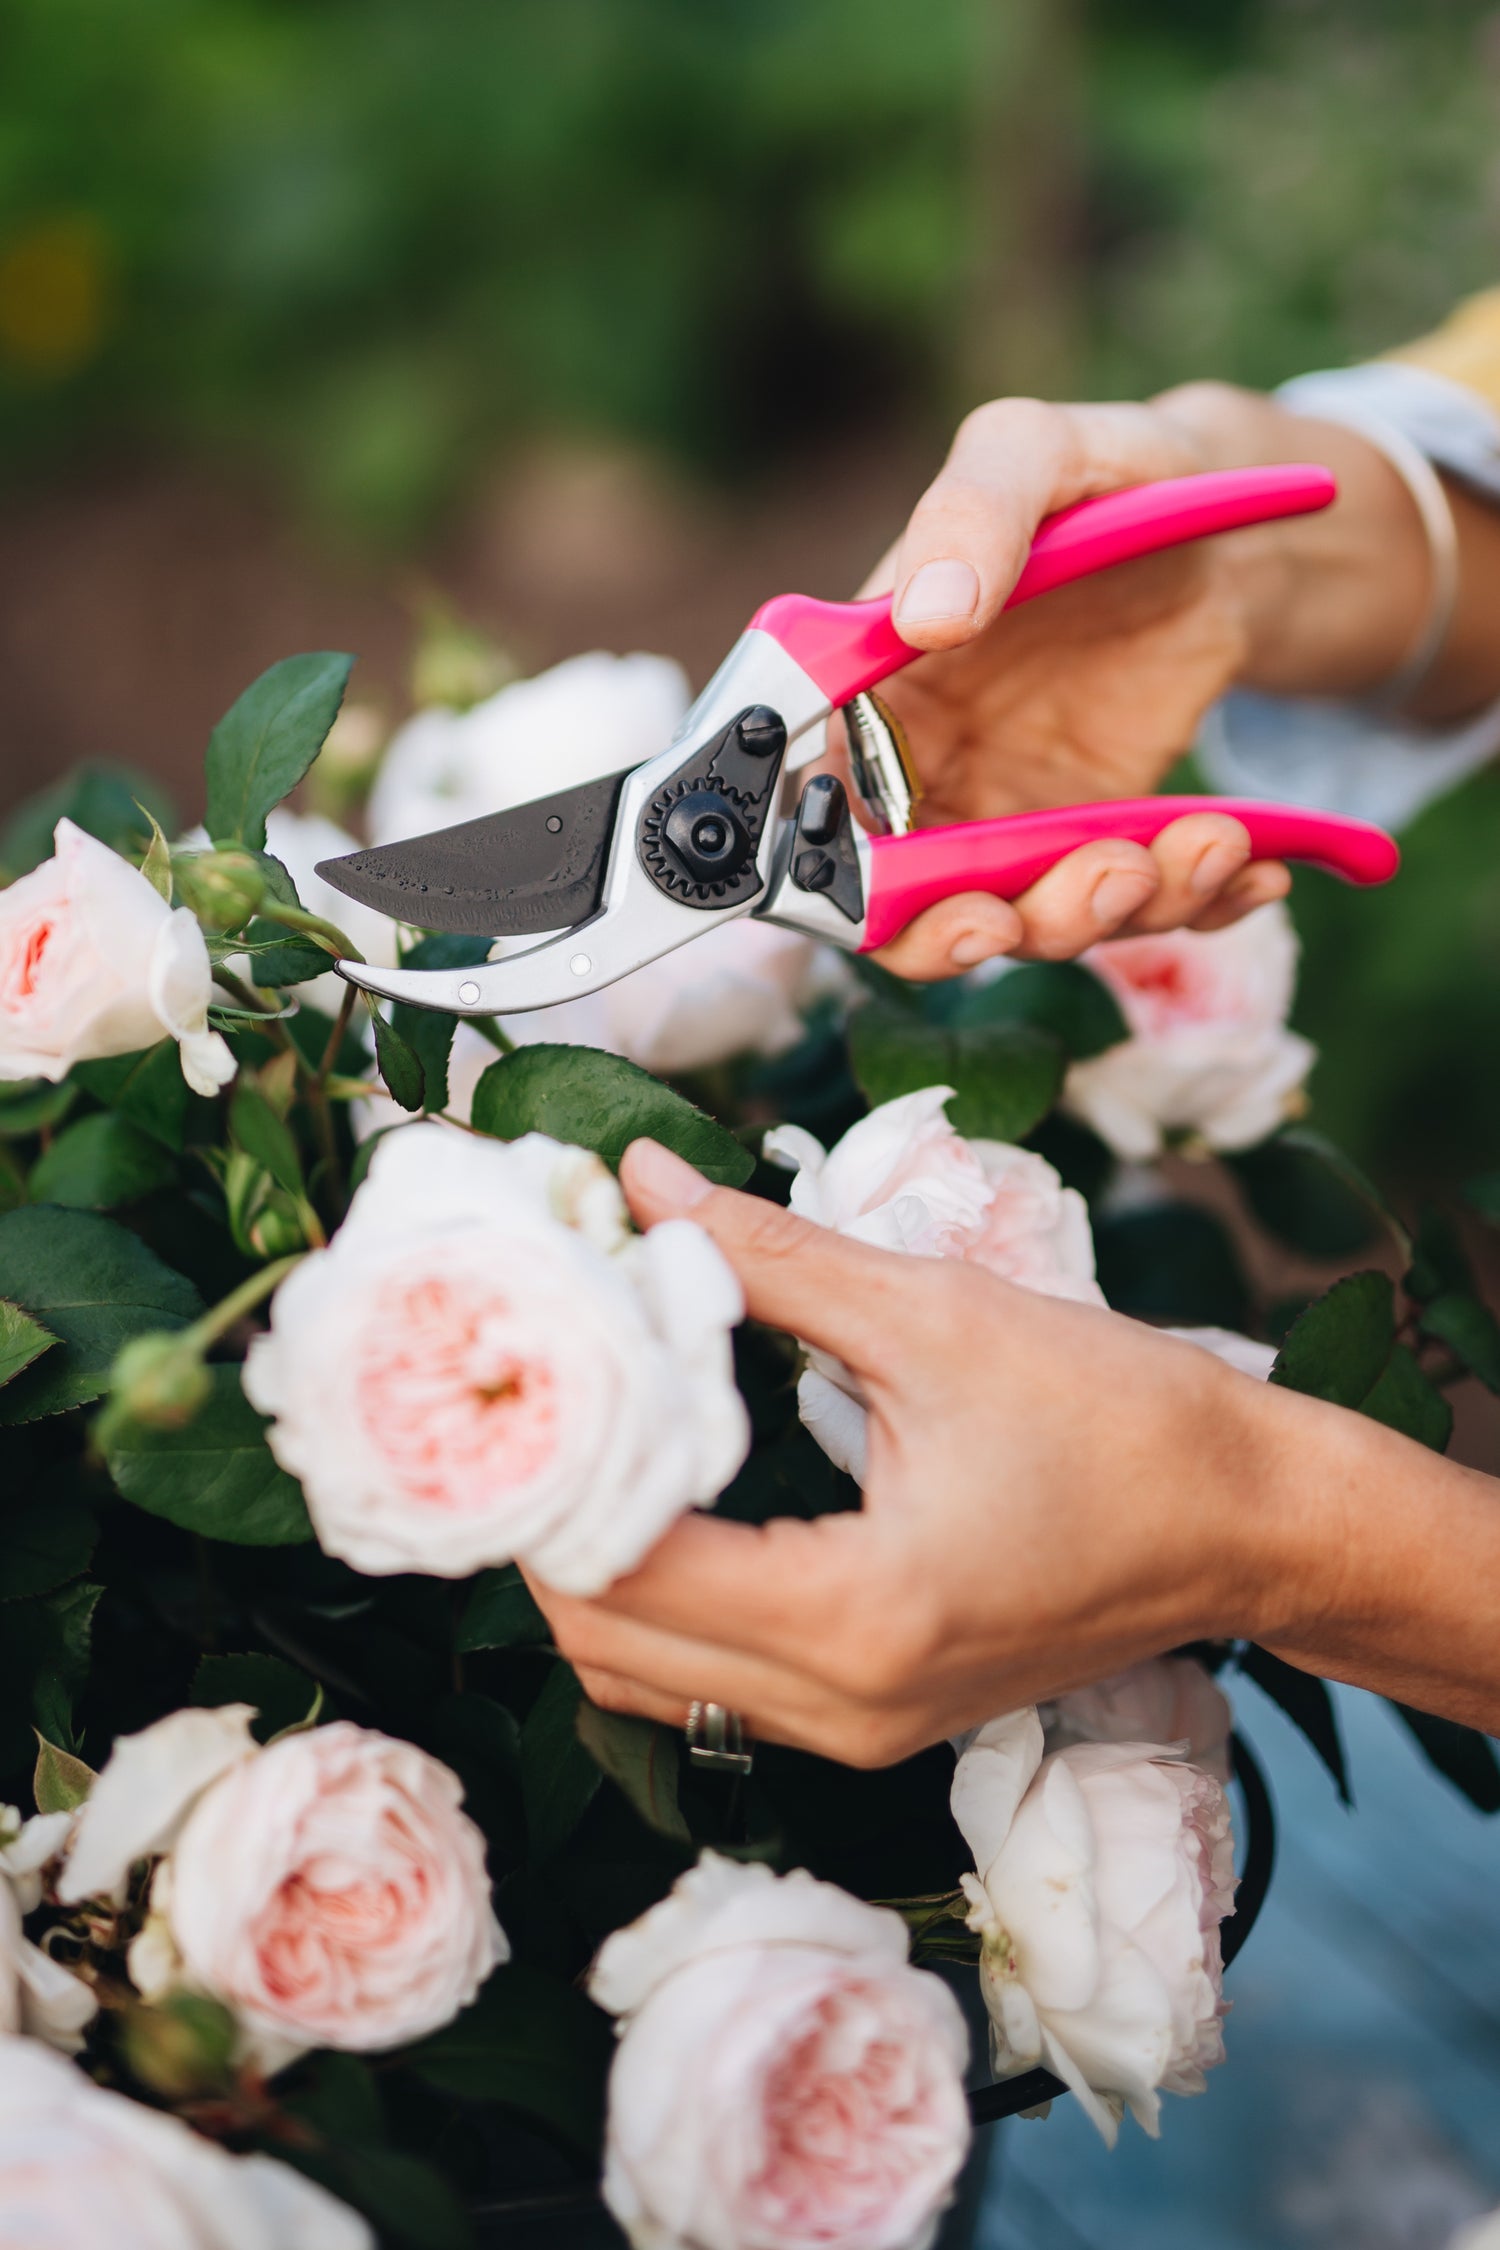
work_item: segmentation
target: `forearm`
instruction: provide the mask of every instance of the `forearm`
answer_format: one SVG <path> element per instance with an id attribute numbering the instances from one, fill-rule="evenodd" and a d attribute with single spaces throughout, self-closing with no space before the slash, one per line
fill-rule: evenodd
<path id="1" fill-rule="evenodd" d="M 1500 1730 L 1500 1484 L 1444 1459 L 1365 1417 L 1268 1386 L 1249 1401 L 1242 1461 L 1254 1496 L 1238 1493 L 1230 1503 L 1249 1546 L 1234 1568 L 1241 1585 L 1234 1627 L 1303 1669 L 1373 1690 L 1492 1733 Z"/>
<path id="2" fill-rule="evenodd" d="M 1352 429 L 1290 413 L 1269 397 L 1205 382 L 1169 391 L 1156 403 L 1214 466 L 1258 465 L 1295 458 L 1322 461 L 1339 479 L 1340 499 L 1325 514 L 1246 531 L 1227 544 L 1249 633 L 1243 684 L 1274 693 L 1345 698 L 1372 693 L 1396 672 L 1422 631 L 1433 595 L 1432 566 L 1425 530 L 1406 484 L 1379 450 Z M 1447 480 L 1459 543 L 1459 590 L 1454 615 L 1439 656 L 1408 710 L 1413 718 L 1434 723 L 1464 716 L 1500 694 L 1500 512 Z"/>

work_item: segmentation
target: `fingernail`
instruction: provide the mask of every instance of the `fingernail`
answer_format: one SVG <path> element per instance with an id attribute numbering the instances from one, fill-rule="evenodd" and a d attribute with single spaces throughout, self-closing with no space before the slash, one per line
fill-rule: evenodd
<path id="1" fill-rule="evenodd" d="M 1246 855 L 1244 850 L 1221 840 L 1206 847 L 1190 874 L 1190 888 L 1195 895 L 1206 896 L 1219 888 L 1244 864 Z"/>
<path id="2" fill-rule="evenodd" d="M 1118 869 L 1104 875 L 1093 889 L 1091 904 L 1095 919 L 1102 925 L 1111 925 L 1125 918 L 1145 901 L 1156 888 L 1155 879 L 1142 871 Z"/>
<path id="3" fill-rule="evenodd" d="M 681 1210 L 689 1209 L 700 1203 L 711 1193 L 711 1184 L 696 1168 L 662 1145 L 650 1139 L 640 1139 L 630 1144 L 624 1161 L 629 1167 L 630 1185 Z"/>
<path id="4" fill-rule="evenodd" d="M 972 616 L 978 605 L 980 590 L 977 573 L 968 563 L 952 559 L 928 562 L 916 572 L 899 595 L 893 614 L 896 622 L 921 623 Z"/>
<path id="5" fill-rule="evenodd" d="M 972 968 L 1003 949 L 1002 943 L 993 936 L 982 932 L 972 931 L 964 934 L 954 941 L 950 949 L 950 961 L 960 969 Z"/>

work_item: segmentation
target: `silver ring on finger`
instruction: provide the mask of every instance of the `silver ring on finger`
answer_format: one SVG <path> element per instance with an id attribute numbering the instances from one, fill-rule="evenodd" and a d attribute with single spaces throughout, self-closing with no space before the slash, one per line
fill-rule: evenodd
<path id="1" fill-rule="evenodd" d="M 685 1738 L 691 1763 L 706 1769 L 748 1775 L 753 1767 L 753 1752 L 740 1713 L 714 1702 L 694 1700 L 690 1705 L 685 1730 Z"/>

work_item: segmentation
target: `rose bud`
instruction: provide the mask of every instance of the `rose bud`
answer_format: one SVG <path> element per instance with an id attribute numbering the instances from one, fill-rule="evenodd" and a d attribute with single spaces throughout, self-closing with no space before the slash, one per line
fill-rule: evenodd
<path id="1" fill-rule="evenodd" d="M 241 929 L 258 911 L 265 897 L 265 874 L 254 856 L 246 851 L 228 848 L 180 855 L 174 859 L 173 872 L 177 892 L 205 927 L 219 932 Z"/>

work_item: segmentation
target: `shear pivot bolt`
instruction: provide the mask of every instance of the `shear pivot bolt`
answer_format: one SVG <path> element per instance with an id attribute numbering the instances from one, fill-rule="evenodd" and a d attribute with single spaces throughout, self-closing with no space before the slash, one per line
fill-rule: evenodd
<path id="1" fill-rule="evenodd" d="M 571 973 L 578 977 L 586 976 L 591 970 L 591 959 L 586 953 L 579 953 L 571 957 L 569 964 Z"/>
<path id="2" fill-rule="evenodd" d="M 478 984 L 472 981 L 465 981 L 458 987 L 458 996 L 461 1002 L 466 1005 L 472 1005 L 478 1002 L 481 996 Z"/>

